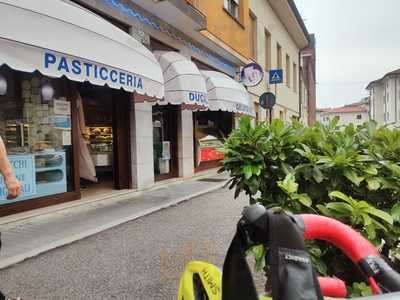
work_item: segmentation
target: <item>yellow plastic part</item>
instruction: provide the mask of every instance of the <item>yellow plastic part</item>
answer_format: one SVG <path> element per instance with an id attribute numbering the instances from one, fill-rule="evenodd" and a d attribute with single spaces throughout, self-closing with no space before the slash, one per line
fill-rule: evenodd
<path id="1" fill-rule="evenodd" d="M 214 265 L 206 262 L 198 261 L 193 261 L 188 263 L 185 270 L 180 279 L 178 295 L 178 300 L 196 300 L 194 292 L 193 279 L 194 274 L 198 274 L 200 278 L 209 300 L 222 300 L 222 273 L 220 269 Z M 261 296 L 259 300 L 272 300 L 272 298 Z"/>

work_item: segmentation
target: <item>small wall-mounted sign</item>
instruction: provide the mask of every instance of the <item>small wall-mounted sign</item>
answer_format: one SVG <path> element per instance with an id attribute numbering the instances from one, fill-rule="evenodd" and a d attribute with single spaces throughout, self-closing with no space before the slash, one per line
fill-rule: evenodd
<path id="1" fill-rule="evenodd" d="M 283 81 L 283 70 L 281 69 L 277 69 L 273 70 L 270 70 L 269 73 L 269 83 L 271 84 L 275 84 L 282 83 Z"/>
<path id="2" fill-rule="evenodd" d="M 246 86 L 251 87 L 258 85 L 262 80 L 264 75 L 264 72 L 262 68 L 259 64 L 255 63 L 250 63 L 242 68 L 240 75 L 242 83 Z"/>

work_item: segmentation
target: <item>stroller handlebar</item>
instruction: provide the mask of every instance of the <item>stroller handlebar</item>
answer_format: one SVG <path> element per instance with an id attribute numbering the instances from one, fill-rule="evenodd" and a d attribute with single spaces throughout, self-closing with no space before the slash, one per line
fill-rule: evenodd
<path id="1" fill-rule="evenodd" d="M 400 291 L 400 275 L 390 267 L 382 257 L 379 252 L 369 241 L 356 231 L 349 226 L 331 218 L 323 216 L 310 214 L 290 215 L 293 220 L 299 227 L 303 233 L 304 240 L 312 240 L 314 239 L 327 241 L 342 250 L 346 256 L 352 260 L 362 270 L 375 294 L 382 293 L 381 289 L 385 292 L 389 292 Z M 259 204 L 254 204 L 245 208 L 242 213 L 245 220 L 254 227 L 253 236 L 250 236 L 250 240 L 262 242 L 260 236 L 268 232 L 267 228 L 268 224 L 262 221 L 266 212 L 266 208 Z M 321 288 L 326 292 L 330 289 L 337 292 L 343 293 L 345 289 L 344 283 L 337 279 L 329 279 L 319 278 Z M 260 229 L 262 234 L 258 234 Z"/>
<path id="2" fill-rule="evenodd" d="M 299 216 L 304 221 L 304 239 L 306 240 L 317 239 L 326 241 L 341 249 L 353 262 L 357 264 L 363 259 L 369 256 L 380 256 L 378 250 L 367 240 L 359 233 L 350 227 L 334 219 L 318 215 L 307 214 L 303 214 Z"/>

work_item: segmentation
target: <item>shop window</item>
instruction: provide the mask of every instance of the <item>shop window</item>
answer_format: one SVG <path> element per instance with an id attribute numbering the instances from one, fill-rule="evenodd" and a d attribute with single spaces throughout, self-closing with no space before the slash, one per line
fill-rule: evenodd
<path id="1" fill-rule="evenodd" d="M 71 108 L 67 90 L 68 88 L 66 80 L 62 79 L 51 79 L 36 73 L 26 73 L 14 71 L 5 67 L 0 67 L 0 73 L 6 78 L 8 87 L 6 95 L 0 96 L 0 134 L 3 139 L 17 178 L 21 181 L 23 188 L 23 194 L 15 201 L 42 197 L 62 193 L 73 190 L 72 167 Z M 4 181 L 0 177 L 0 204 L 11 203 L 5 199 Z"/>
<path id="2" fill-rule="evenodd" d="M 195 165 L 196 169 L 201 169 L 208 166 L 216 166 L 215 163 L 219 162 L 224 156 L 222 150 L 225 138 L 232 132 L 234 119 L 232 113 L 219 111 L 206 111 L 202 112 L 198 112 L 194 113 L 195 125 L 194 145 L 195 153 Z"/>

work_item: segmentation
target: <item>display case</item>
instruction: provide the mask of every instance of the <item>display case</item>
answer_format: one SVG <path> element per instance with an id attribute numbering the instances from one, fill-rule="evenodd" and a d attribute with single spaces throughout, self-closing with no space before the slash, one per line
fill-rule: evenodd
<path id="1" fill-rule="evenodd" d="M 39 153 L 31 154 L 10 155 L 9 159 L 16 177 L 21 182 L 22 188 L 22 194 L 14 200 L 7 200 L 7 192 L 4 181 L 4 177 L 0 176 L 0 204 L 7 204 L 14 202 L 43 197 L 67 192 L 66 158 L 65 152 L 61 151 L 44 151 Z"/>
<path id="2" fill-rule="evenodd" d="M 221 160 L 225 157 L 222 151 L 223 147 L 223 140 L 211 135 L 207 135 L 199 140 L 200 162 L 211 161 L 216 161 Z"/>
<path id="3" fill-rule="evenodd" d="M 111 166 L 113 161 L 113 140 L 112 127 L 87 127 L 86 130 L 85 138 L 89 148 L 93 162 L 96 167 L 104 167 Z"/>
<path id="4" fill-rule="evenodd" d="M 36 184 L 36 193 L 35 197 L 41 197 L 49 195 L 63 193 L 67 191 L 66 168 L 66 157 L 64 152 L 44 152 L 42 153 L 35 154 L 35 162 Z"/>
<path id="5" fill-rule="evenodd" d="M 9 151 L 15 149 L 17 149 L 21 147 L 25 147 L 28 143 L 28 139 L 29 125 L 22 122 L 9 122 L 6 124 L 5 137 L 5 142 Z"/>

